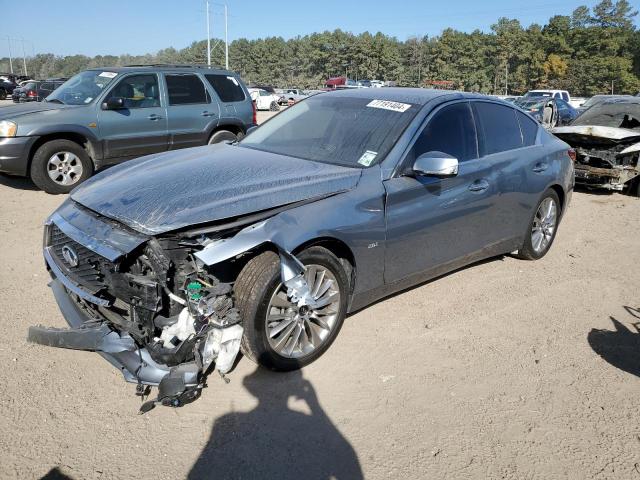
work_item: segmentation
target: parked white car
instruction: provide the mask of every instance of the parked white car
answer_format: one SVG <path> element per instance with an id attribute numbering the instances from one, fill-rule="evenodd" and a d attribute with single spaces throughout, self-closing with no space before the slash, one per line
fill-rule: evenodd
<path id="1" fill-rule="evenodd" d="M 291 89 L 284 89 L 280 95 L 280 103 L 286 105 L 290 103 L 295 103 L 304 99 L 310 95 L 303 90 L 299 89 L 289 88 Z"/>
<path id="2" fill-rule="evenodd" d="M 257 110 L 263 110 L 278 111 L 280 108 L 279 104 L 280 96 L 275 94 L 270 93 L 267 91 L 262 89 L 248 88 L 251 98 L 255 104 Z"/>

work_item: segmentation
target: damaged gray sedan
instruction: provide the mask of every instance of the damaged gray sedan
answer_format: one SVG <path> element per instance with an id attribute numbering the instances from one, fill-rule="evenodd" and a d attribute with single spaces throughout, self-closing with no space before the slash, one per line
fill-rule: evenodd
<path id="1" fill-rule="evenodd" d="M 158 397 L 144 405 L 144 412 L 158 403 L 177 407 L 197 398 L 210 371 L 230 372 L 239 352 L 267 368 L 284 371 L 300 368 L 321 356 L 336 338 L 347 314 L 395 292 L 482 259 L 514 251 L 523 259 L 540 259 L 550 249 L 573 188 L 573 170 L 569 147 L 539 127 L 531 117 L 511 105 L 482 96 L 436 91 L 393 88 L 345 91 L 310 97 L 271 119 L 238 143 L 195 148 L 145 157 L 105 171 L 78 187 L 45 224 L 44 257 L 52 278 L 51 289 L 71 329 L 30 328 L 29 341 L 49 346 L 96 351 L 115 366 L 145 395 L 149 386 L 158 386 Z"/>

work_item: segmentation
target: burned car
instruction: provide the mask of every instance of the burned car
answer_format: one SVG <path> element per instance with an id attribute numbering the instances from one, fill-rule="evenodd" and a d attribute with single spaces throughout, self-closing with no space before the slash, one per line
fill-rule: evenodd
<path id="1" fill-rule="evenodd" d="M 616 191 L 626 190 L 632 194 L 640 196 L 640 165 L 638 161 L 640 157 L 640 99 L 632 97 L 621 97 L 596 104 L 577 117 L 570 125 L 553 129 L 552 133 L 575 148 L 577 156 L 575 167 L 576 183 L 588 187 L 601 188 Z"/>
<path id="2" fill-rule="evenodd" d="M 527 114 L 504 102 L 477 95 L 426 90 L 389 88 L 341 91 L 310 97 L 269 120 L 241 141 L 147 156 L 105 171 L 79 186 L 45 224 L 44 253 L 53 293 L 71 329 L 30 327 L 29 341 L 49 346 L 95 351 L 107 359 L 145 394 L 148 386 L 158 385 L 157 397 L 144 404 L 143 411 L 157 404 L 180 406 L 198 397 L 210 372 L 229 373 L 240 349 L 246 357 L 268 368 L 283 371 L 300 368 L 321 356 L 336 338 L 346 316 L 390 294 L 484 258 L 515 251 L 524 259 L 540 259 L 548 252 L 572 193 L 573 173 L 570 147 L 545 131 Z"/>

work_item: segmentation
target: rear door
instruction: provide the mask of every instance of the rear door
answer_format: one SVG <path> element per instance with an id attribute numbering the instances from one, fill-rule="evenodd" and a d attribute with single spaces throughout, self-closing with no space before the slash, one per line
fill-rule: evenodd
<path id="1" fill-rule="evenodd" d="M 469 101 L 464 101 L 443 106 L 431 116 L 426 125 L 418 135 L 403 164 L 404 174 L 385 181 L 385 188 L 387 192 L 386 216 L 387 228 L 387 243 L 385 259 L 385 283 L 391 283 L 416 273 L 438 270 L 482 250 L 488 241 L 487 232 L 496 220 L 493 208 L 496 187 L 490 164 L 478 158 L 478 147 L 475 127 Z M 459 174 L 453 177 L 443 178 L 412 175 L 410 170 L 417 156 L 431 151 L 444 152 L 457 158 L 459 162 Z"/>
<path id="2" fill-rule="evenodd" d="M 527 195 L 530 188 L 528 180 L 531 171 L 535 166 L 534 160 L 540 149 L 535 143 L 538 126 L 531 118 L 506 105 L 482 101 L 473 101 L 472 104 L 478 132 L 480 159 L 491 171 L 491 176 L 494 180 L 495 195 L 492 201 L 492 216 L 487 219 L 487 231 L 485 232 L 487 244 L 508 243 L 522 237 L 524 231 L 523 220 L 528 222 L 530 212 Z M 527 132 L 525 145 L 518 115 L 522 117 Z"/>
<path id="3" fill-rule="evenodd" d="M 192 73 L 164 73 L 168 104 L 168 118 L 169 146 L 170 150 L 204 145 L 208 142 L 210 127 L 219 120 L 220 112 L 218 103 L 213 100 L 199 75 Z"/>
<path id="4" fill-rule="evenodd" d="M 213 91 L 213 95 L 218 99 L 220 107 L 220 123 L 236 123 L 239 119 L 243 124 L 247 124 L 251 123 L 252 115 L 252 107 L 238 79 L 231 75 L 226 74 L 205 74 L 204 76 L 207 82 Z"/>
<path id="5" fill-rule="evenodd" d="M 167 128 L 167 115 L 160 96 L 158 75 L 151 73 L 131 74 L 120 79 L 103 100 L 103 104 L 109 99 L 118 97 L 123 98 L 125 108 L 118 110 L 102 110 L 98 104 L 97 125 L 104 146 L 104 156 L 108 159 L 115 159 L 123 157 L 136 157 L 159 152 L 166 151 L 168 143 Z"/>

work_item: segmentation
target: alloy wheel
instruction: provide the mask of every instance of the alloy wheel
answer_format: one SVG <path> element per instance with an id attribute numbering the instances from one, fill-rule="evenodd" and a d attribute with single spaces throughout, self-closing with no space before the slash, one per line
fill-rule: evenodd
<path id="1" fill-rule="evenodd" d="M 82 163 L 78 156 L 71 152 L 65 151 L 55 153 L 55 154 L 50 157 L 47 163 L 47 172 L 52 181 L 59 185 L 68 186 L 78 182 L 82 175 L 83 171 Z"/>
<path id="2" fill-rule="evenodd" d="M 537 254 L 541 254 L 547 249 L 551 242 L 556 228 L 557 220 L 557 206 L 555 201 L 552 197 L 548 197 L 543 200 L 539 206 L 534 219 L 531 235 L 531 244 L 534 250 Z"/>
<path id="3" fill-rule="evenodd" d="M 272 349 L 280 355 L 287 358 L 299 358 L 309 355 L 328 339 L 337 322 L 339 313 L 341 296 L 338 283 L 333 273 L 325 267 L 320 265 L 308 265 L 304 276 L 309 288 L 309 293 L 308 297 L 294 304 L 288 296 L 286 286 L 279 284 L 271 298 L 268 307 L 265 321 L 267 338 Z"/>

